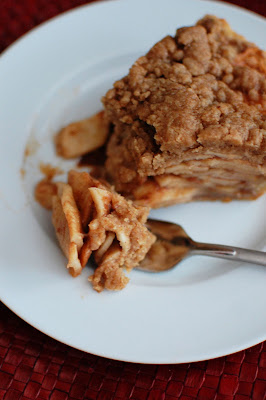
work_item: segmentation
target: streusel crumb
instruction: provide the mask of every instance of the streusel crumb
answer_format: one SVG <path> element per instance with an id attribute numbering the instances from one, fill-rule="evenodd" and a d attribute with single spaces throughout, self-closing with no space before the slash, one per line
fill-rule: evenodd
<path id="1" fill-rule="evenodd" d="M 175 37 L 167 36 L 159 42 L 144 56 L 139 58 L 131 68 L 128 75 L 115 83 L 113 88 L 109 90 L 103 99 L 106 116 L 114 126 L 114 131 L 108 143 L 106 168 L 118 191 L 140 202 L 155 207 L 192 200 L 217 199 L 223 200 L 256 198 L 266 190 L 265 152 L 266 148 L 266 53 L 231 30 L 226 21 L 212 16 L 206 16 L 194 26 L 177 29 Z M 166 173 L 172 188 L 159 183 Z"/>

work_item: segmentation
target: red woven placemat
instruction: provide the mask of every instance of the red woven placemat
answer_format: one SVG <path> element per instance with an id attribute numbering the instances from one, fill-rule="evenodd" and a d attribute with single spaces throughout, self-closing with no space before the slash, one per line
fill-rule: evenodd
<path id="1" fill-rule="evenodd" d="M 40 399 L 63 400 L 67 399 L 114 400 L 132 399 L 137 400 L 190 400 L 194 399 L 205 400 L 264 400 L 266 391 L 266 342 L 247 350 L 229 356 L 203 362 L 175 365 L 145 365 L 125 363 L 95 356 L 73 349 L 50 338 L 31 327 L 8 310 L 5 306 L 0 305 L 0 399 L 10 400 L 27 399 Z"/>
<path id="2" fill-rule="evenodd" d="M 6 308 L 3 304 L 0 304 L 0 400 L 38 399 L 51 400 L 79 399 L 98 400 L 122 400 L 126 399 L 143 400 L 190 400 L 194 399 L 205 400 L 266 400 L 266 342 L 246 350 L 229 356 L 203 362 L 178 365 L 145 365 L 125 363 L 101 358 L 73 349 L 50 338 L 31 327 Z M 0 52 L 25 32 L 47 19 L 76 6 L 89 2 L 84 0 L 0 0 Z M 230 2 L 252 10 L 266 16 L 266 0 L 235 0 Z"/>

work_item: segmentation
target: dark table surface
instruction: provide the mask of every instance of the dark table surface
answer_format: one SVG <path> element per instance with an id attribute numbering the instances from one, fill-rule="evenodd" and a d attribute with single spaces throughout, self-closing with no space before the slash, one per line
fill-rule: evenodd
<path id="1" fill-rule="evenodd" d="M 38 399 L 51 400 L 79 399 L 98 400 L 122 400 L 126 399 L 145 400 L 190 400 L 194 399 L 205 400 L 266 400 L 266 342 L 235 354 L 209 361 L 177 365 L 145 365 L 121 362 L 102 358 L 73 349 L 46 336 L 27 324 L 0 303 L 0 400 Z M 0 52 L 24 33 L 40 23 L 64 11 L 89 2 L 82 0 L 0 0 Z M 266 16 L 266 0 L 234 0 L 230 2 Z"/>

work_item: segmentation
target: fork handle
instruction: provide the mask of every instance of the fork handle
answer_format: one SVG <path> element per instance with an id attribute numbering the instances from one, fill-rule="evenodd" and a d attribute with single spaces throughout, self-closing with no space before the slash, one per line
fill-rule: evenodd
<path id="1" fill-rule="evenodd" d="M 255 264 L 266 266 L 266 252 L 257 251 L 253 250 L 249 250 L 231 246 L 213 244 L 201 243 L 193 241 L 190 253 L 192 255 L 201 255 L 220 258 L 224 259 L 228 259 L 234 261 L 242 261 L 250 263 Z"/>

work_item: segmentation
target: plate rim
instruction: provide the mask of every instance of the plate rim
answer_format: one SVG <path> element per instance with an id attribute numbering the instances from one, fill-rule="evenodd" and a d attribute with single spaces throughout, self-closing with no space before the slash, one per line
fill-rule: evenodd
<path id="1" fill-rule="evenodd" d="M 19 318 L 24 322 L 28 324 L 33 328 L 52 339 L 64 345 L 82 352 L 107 359 L 129 363 L 135 363 L 143 365 L 149 364 L 152 365 L 171 365 L 180 364 L 194 363 L 212 360 L 223 357 L 229 356 L 253 347 L 259 344 L 264 342 L 266 339 L 266 334 L 257 341 L 251 341 L 244 349 L 241 345 L 237 346 L 236 344 L 235 348 L 225 354 L 223 351 L 219 352 L 215 355 L 199 358 L 192 360 L 189 358 L 182 361 L 174 361 L 176 360 L 168 361 L 156 361 L 142 360 L 138 361 L 129 359 L 112 356 L 108 356 L 103 353 L 99 352 L 88 351 L 81 348 L 81 347 L 70 344 L 67 340 L 63 341 L 55 335 L 49 334 L 37 327 L 23 316 L 18 314 L 11 308 L 0 298 L 0 301 L 12 312 Z"/>
<path id="2" fill-rule="evenodd" d="M 16 39 L 1 52 L 0 53 L 0 60 L 4 56 L 22 41 L 27 40 L 27 36 L 31 35 L 40 29 L 47 25 L 54 22 L 54 20 L 58 20 L 65 17 L 66 15 L 75 13 L 76 12 L 83 8 L 94 7 L 107 3 L 114 2 L 119 2 L 123 1 L 132 2 L 135 0 L 92 0 L 92 2 L 90 3 L 78 5 L 68 10 L 62 12 L 42 22 L 36 26 L 24 33 Z M 229 3 L 228 1 L 222 0 L 197 0 L 198 3 L 222 4 L 223 5 L 240 11 L 248 15 L 252 15 L 253 17 L 257 18 L 263 22 L 266 22 L 266 18 L 262 15 L 254 11 L 247 9 L 236 4 Z M 144 1 L 150 1 L 146 0 Z"/>

